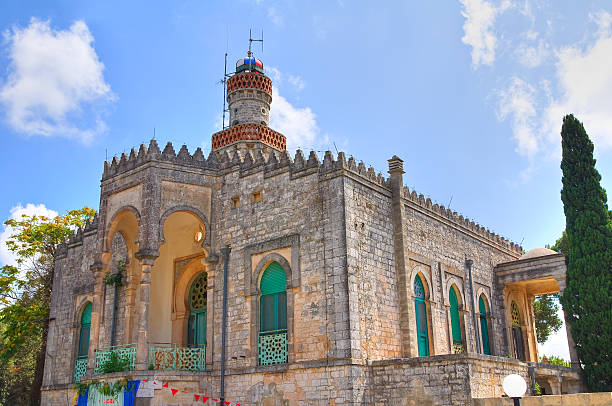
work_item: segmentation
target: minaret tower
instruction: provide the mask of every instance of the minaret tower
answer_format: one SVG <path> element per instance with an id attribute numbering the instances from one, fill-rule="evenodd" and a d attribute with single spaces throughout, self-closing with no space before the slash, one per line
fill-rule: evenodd
<path id="1" fill-rule="evenodd" d="M 261 150 L 267 155 L 271 149 L 283 152 L 286 148 L 286 137 L 268 127 L 270 107 L 272 100 L 272 80 L 264 74 L 262 62 L 249 51 L 248 56 L 237 61 L 235 74 L 228 79 L 227 84 L 226 96 L 229 110 L 229 127 L 212 135 L 212 149 L 219 151 L 240 151 L 244 153 L 248 150 Z"/>

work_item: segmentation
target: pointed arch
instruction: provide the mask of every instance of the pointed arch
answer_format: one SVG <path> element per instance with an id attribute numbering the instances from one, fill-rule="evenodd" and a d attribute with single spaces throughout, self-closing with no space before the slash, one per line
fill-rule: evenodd
<path id="1" fill-rule="evenodd" d="M 287 297 L 287 276 L 284 269 L 279 263 L 274 261 L 267 265 L 259 280 L 260 301 L 259 306 L 259 321 L 258 356 L 258 364 L 263 365 L 280 364 L 288 362 Z"/>
<path id="2" fill-rule="evenodd" d="M 480 326 L 481 340 L 483 353 L 486 355 L 491 355 L 491 350 L 488 320 L 489 311 L 490 307 L 484 293 L 479 296 L 478 303 Z"/>
<path id="3" fill-rule="evenodd" d="M 453 284 L 449 290 L 450 317 L 451 323 L 451 327 L 452 347 L 454 353 L 458 353 L 463 352 L 463 339 L 462 328 L 459 310 L 460 303 L 458 297 L 460 297 L 457 286 Z"/>
<path id="4" fill-rule="evenodd" d="M 413 286 L 415 305 L 416 325 L 417 329 L 418 355 L 421 356 L 429 356 L 429 331 L 427 310 L 426 303 L 427 292 L 423 283 L 420 273 L 415 276 Z"/>

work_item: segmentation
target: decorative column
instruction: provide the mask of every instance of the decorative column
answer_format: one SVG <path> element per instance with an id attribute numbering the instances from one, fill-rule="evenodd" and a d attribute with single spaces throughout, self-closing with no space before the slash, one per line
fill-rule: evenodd
<path id="1" fill-rule="evenodd" d="M 104 264 L 100 261 L 95 261 L 93 265 L 90 268 L 94 275 L 94 285 L 92 311 L 91 318 L 90 341 L 88 353 L 88 364 L 87 369 L 89 373 L 92 373 L 95 367 L 95 352 L 99 347 L 99 341 L 101 318 L 102 311 L 104 304 L 102 301 L 103 281 L 105 270 Z"/>
<path id="2" fill-rule="evenodd" d="M 140 293 L 140 300 L 138 308 L 139 320 L 138 325 L 137 340 L 136 369 L 144 370 L 147 369 L 147 360 L 149 348 L 148 333 L 149 306 L 150 302 L 151 268 L 159 254 L 156 250 L 146 249 L 138 252 L 135 256 L 140 260 L 141 264 Z"/>

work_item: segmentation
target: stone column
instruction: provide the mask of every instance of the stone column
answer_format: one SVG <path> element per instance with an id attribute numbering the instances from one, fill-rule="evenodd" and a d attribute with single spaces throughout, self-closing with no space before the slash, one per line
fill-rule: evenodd
<path id="1" fill-rule="evenodd" d="M 136 365 L 136 369 L 147 370 L 148 352 L 149 348 L 148 335 L 149 306 L 150 302 L 151 268 L 159 254 L 156 250 L 141 250 L 136 254 L 136 258 L 140 260 L 141 264 L 140 293 L 140 301 L 138 307 L 139 320 L 138 321 L 137 342 Z"/>
<path id="2" fill-rule="evenodd" d="M 90 268 L 94 275 L 94 286 L 90 333 L 90 341 L 88 353 L 88 373 L 92 373 L 95 367 L 95 352 L 99 347 L 99 342 L 101 318 L 102 311 L 104 304 L 102 301 L 103 283 L 103 279 L 105 272 L 104 264 L 100 261 L 96 261 Z"/>
<path id="3" fill-rule="evenodd" d="M 403 211 L 401 196 L 403 185 L 403 160 L 394 155 L 388 162 L 392 194 L 392 214 L 393 230 L 394 252 L 396 273 L 399 302 L 400 324 L 402 353 L 402 357 L 410 357 L 417 354 L 412 354 L 411 348 L 410 325 L 410 314 L 415 306 L 410 306 L 410 302 L 408 292 L 408 278 L 409 278 L 405 253 Z"/>

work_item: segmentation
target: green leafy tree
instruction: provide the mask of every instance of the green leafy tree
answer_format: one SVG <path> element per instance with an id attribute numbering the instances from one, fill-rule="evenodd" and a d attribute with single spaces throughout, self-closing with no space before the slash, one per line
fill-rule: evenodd
<path id="1" fill-rule="evenodd" d="M 563 155 L 561 165 L 563 175 L 561 196 L 564 206 L 566 221 L 566 233 L 569 250 L 566 286 L 561 302 L 575 342 L 578 356 L 583 367 L 587 384 L 592 391 L 612 391 L 612 227 L 609 221 L 606 192 L 600 185 L 601 176 L 595 168 L 595 160 L 593 156 L 593 146 L 581 122 L 569 114 L 564 119 L 561 133 Z"/>
<path id="2" fill-rule="evenodd" d="M 4 265 L 0 271 L 0 393 L 2 404 L 9 405 L 39 405 L 49 322 L 48 318 L 55 263 L 55 256 L 58 245 L 70 236 L 75 228 L 84 226 L 87 220 L 93 218 L 95 211 L 86 207 L 82 209 L 70 211 L 65 215 L 49 218 L 44 216 L 24 215 L 19 219 L 8 219 L 4 224 L 12 229 L 12 234 L 6 244 L 8 248 L 17 258 L 17 265 Z"/>
<path id="3" fill-rule="evenodd" d="M 562 322 L 558 315 L 559 308 L 558 301 L 558 294 L 538 295 L 534 301 L 534 316 L 537 340 L 540 344 L 546 342 L 550 335 L 558 331 L 562 327 Z"/>

